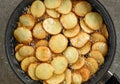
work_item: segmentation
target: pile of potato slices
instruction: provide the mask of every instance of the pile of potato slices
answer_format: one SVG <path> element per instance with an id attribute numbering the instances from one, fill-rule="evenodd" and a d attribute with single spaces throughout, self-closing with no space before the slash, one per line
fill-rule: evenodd
<path id="1" fill-rule="evenodd" d="M 92 7 L 90 3 L 89 3 L 85 0 L 45 0 L 43 1 L 39 0 L 35 0 L 27 10 L 27 11 L 20 16 L 19 19 L 17 28 L 14 31 L 14 36 L 18 43 L 15 47 L 15 57 L 20 64 L 22 70 L 27 73 L 32 80 L 41 81 L 43 81 L 43 84 L 82 84 L 82 83 L 87 81 L 98 71 L 100 67 L 104 62 L 105 56 L 107 55 L 108 49 L 107 38 L 108 40 L 108 33 L 107 28 L 105 24 L 101 15 L 97 12 L 92 11 Z"/>

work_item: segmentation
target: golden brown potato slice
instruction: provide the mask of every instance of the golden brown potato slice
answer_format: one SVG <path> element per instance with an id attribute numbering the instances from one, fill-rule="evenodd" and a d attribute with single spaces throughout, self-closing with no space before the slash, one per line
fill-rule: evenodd
<path id="1" fill-rule="evenodd" d="M 17 44 L 15 47 L 15 52 L 16 52 L 23 46 L 25 45 L 23 44 Z"/>
<path id="2" fill-rule="evenodd" d="M 63 73 L 61 74 L 55 74 L 50 78 L 45 81 L 49 84 L 60 84 L 65 78 L 65 74 Z"/>
<path id="3" fill-rule="evenodd" d="M 80 20 L 80 24 L 83 31 L 90 34 L 91 33 L 95 32 L 89 28 L 85 23 L 84 20 Z"/>
<path id="4" fill-rule="evenodd" d="M 89 40 L 83 47 L 78 49 L 78 52 L 83 55 L 87 54 L 87 52 L 88 54 L 91 49 L 91 42 Z"/>
<path id="5" fill-rule="evenodd" d="M 41 23 L 37 23 L 33 29 L 33 36 L 38 39 L 42 39 L 46 38 L 48 34 L 46 32 L 43 28 Z"/>
<path id="6" fill-rule="evenodd" d="M 103 56 L 106 56 L 108 51 L 108 47 L 107 43 L 103 42 L 97 42 L 93 44 L 92 49 L 93 50 L 97 50 L 101 52 Z"/>
<path id="7" fill-rule="evenodd" d="M 83 67 L 86 61 L 85 60 L 84 56 L 80 56 L 77 61 L 78 62 L 76 62 L 69 67 L 73 69 L 76 70 L 74 69 L 79 69 Z"/>
<path id="8" fill-rule="evenodd" d="M 106 42 L 106 38 L 101 34 L 97 32 L 96 32 L 92 34 L 91 35 L 91 39 L 93 43 L 96 42 L 103 41 L 101 42 Z"/>
<path id="9" fill-rule="evenodd" d="M 44 46 L 48 47 L 46 46 L 48 46 L 48 41 L 46 40 L 42 40 L 38 41 L 35 45 L 35 47 Z"/>
<path id="10" fill-rule="evenodd" d="M 70 38 L 70 41 L 73 46 L 79 48 L 83 47 L 90 39 L 90 35 L 84 32 L 80 32 L 78 35 L 72 38 Z"/>
<path id="11" fill-rule="evenodd" d="M 44 46 L 41 46 L 37 48 L 36 51 L 36 55 L 37 59 L 39 59 L 41 61 L 48 61 L 51 57 L 51 52 L 49 48 Z"/>
<path id="12" fill-rule="evenodd" d="M 72 8 L 72 4 L 71 0 L 62 0 L 62 2 L 60 6 L 56 9 L 59 13 L 66 14 L 70 12 Z"/>
<path id="13" fill-rule="evenodd" d="M 68 40 L 67 39 L 64 35 L 60 34 L 57 35 L 53 36 L 52 36 L 49 42 L 49 46 L 51 50 L 55 53 L 62 53 L 66 48 L 68 44 Z"/>
<path id="14" fill-rule="evenodd" d="M 39 63 L 37 62 L 33 63 L 31 63 L 28 68 L 28 74 L 32 80 L 40 80 L 36 77 L 35 73 L 35 70 Z"/>
<path id="15" fill-rule="evenodd" d="M 15 29 L 14 34 L 14 36 L 18 42 L 27 44 L 31 42 L 32 40 L 32 35 L 31 31 L 23 27 L 18 27 L 20 28 Z"/>
<path id="16" fill-rule="evenodd" d="M 22 60 L 21 65 L 21 69 L 26 72 L 28 68 L 29 64 L 34 63 L 32 62 L 37 62 L 38 61 L 36 57 L 32 56 L 28 57 Z"/>
<path id="17" fill-rule="evenodd" d="M 56 11 L 53 9 L 47 9 L 46 11 L 48 15 L 52 17 L 53 18 L 59 18 L 60 16 L 60 14 Z"/>
<path id="18" fill-rule="evenodd" d="M 82 76 L 80 74 L 74 73 L 72 75 L 72 84 L 82 84 Z"/>
<path id="19" fill-rule="evenodd" d="M 35 74 L 39 79 L 44 80 L 51 78 L 53 75 L 54 69 L 50 64 L 46 63 L 42 63 L 40 64 L 36 67 Z"/>
<path id="20" fill-rule="evenodd" d="M 61 16 L 60 20 L 62 24 L 65 29 L 70 29 L 74 28 L 77 24 L 78 21 L 76 15 L 72 12 L 69 13 Z"/>
<path id="21" fill-rule="evenodd" d="M 103 64 L 104 62 L 104 58 L 101 52 L 99 51 L 91 51 L 89 54 L 90 57 L 92 57 L 97 60 L 97 61 L 99 65 L 99 66 Z"/>
<path id="22" fill-rule="evenodd" d="M 98 69 L 98 64 L 96 60 L 94 58 L 88 57 L 86 60 L 87 65 L 86 63 L 86 65 L 90 71 L 91 76 L 92 75 L 96 73 Z"/>
<path id="23" fill-rule="evenodd" d="M 96 12 L 91 12 L 87 14 L 84 19 L 85 19 L 85 23 L 89 26 L 88 27 L 94 30 L 99 30 L 102 26 L 103 20 L 100 14 Z"/>
<path id="24" fill-rule="evenodd" d="M 102 29 L 101 27 L 101 32 L 106 38 L 107 39 L 108 39 L 108 35 L 109 36 L 107 28 L 105 24 L 104 23 Z"/>
<path id="25" fill-rule="evenodd" d="M 32 29 L 35 23 L 35 20 L 33 16 L 29 14 L 24 14 L 19 17 L 19 21 L 21 26 L 25 27 L 30 30 Z"/>
<path id="26" fill-rule="evenodd" d="M 54 9 L 60 6 L 62 2 L 62 0 L 44 0 L 44 2 L 45 6 L 49 9 Z"/>
<path id="27" fill-rule="evenodd" d="M 68 63 L 72 64 L 76 62 L 78 59 L 79 54 L 78 53 L 77 49 L 73 47 L 69 47 L 64 51 L 63 55 L 67 58 L 68 62 Z"/>
<path id="28" fill-rule="evenodd" d="M 67 69 L 68 63 L 66 58 L 62 56 L 59 56 L 55 57 L 51 62 L 52 67 L 53 66 L 55 70 L 54 73 L 57 74 L 61 74 Z"/>
<path id="29" fill-rule="evenodd" d="M 65 84 L 71 84 L 72 80 L 72 73 L 70 69 L 67 69 L 65 72 Z"/>
<path id="30" fill-rule="evenodd" d="M 86 1 L 81 1 L 76 4 L 74 9 L 76 14 L 79 16 L 84 16 L 92 10 L 92 8 L 90 4 L 91 3 L 89 3 Z"/>
<path id="31" fill-rule="evenodd" d="M 18 62 L 22 61 L 25 57 L 18 54 L 20 53 L 16 52 L 15 54 L 15 58 L 16 58 Z"/>
<path id="32" fill-rule="evenodd" d="M 63 33 L 66 37 L 70 38 L 75 36 L 80 32 L 80 28 L 79 24 L 72 29 L 66 30 L 68 29 L 63 29 Z"/>
<path id="33" fill-rule="evenodd" d="M 45 12 L 45 7 L 42 1 L 38 0 L 36 0 L 32 3 L 31 8 L 31 12 L 33 16 L 37 17 L 41 17 Z"/>
<path id="34" fill-rule="evenodd" d="M 34 48 L 31 46 L 30 46 L 25 45 L 21 47 L 18 52 L 19 52 L 20 55 L 25 57 L 34 55 Z"/>
<path id="35" fill-rule="evenodd" d="M 43 23 L 43 27 L 47 33 L 48 32 L 50 34 L 57 34 L 61 32 L 62 28 L 62 26 L 58 19 L 48 18 L 44 20 Z"/>

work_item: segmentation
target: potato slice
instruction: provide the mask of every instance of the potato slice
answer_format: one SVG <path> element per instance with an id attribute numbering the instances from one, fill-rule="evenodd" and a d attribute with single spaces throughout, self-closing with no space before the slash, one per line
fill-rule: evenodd
<path id="1" fill-rule="evenodd" d="M 98 64 L 96 60 L 94 58 L 88 57 L 86 60 L 87 64 L 86 65 L 90 71 L 91 76 L 92 75 L 96 73 L 98 69 Z"/>
<path id="2" fill-rule="evenodd" d="M 76 15 L 72 12 L 69 13 L 61 16 L 60 20 L 62 24 L 65 29 L 70 29 L 74 28 L 77 24 L 78 21 Z"/>
<path id="3" fill-rule="evenodd" d="M 78 58 L 77 62 L 71 65 L 70 68 L 75 69 L 73 70 L 78 69 L 79 69 L 83 67 L 85 63 L 85 59 L 84 56 L 82 56 Z"/>
<path id="4" fill-rule="evenodd" d="M 56 9 L 59 13 L 66 14 L 70 12 L 72 8 L 72 4 L 71 0 L 62 0 L 62 2 L 60 6 Z"/>
<path id="5" fill-rule="evenodd" d="M 65 39 L 65 36 L 61 34 L 57 34 L 59 35 L 52 36 L 49 42 L 49 46 L 51 50 L 55 53 L 62 53 L 66 48 L 68 44 L 68 41 L 66 37 Z"/>
<path id="6" fill-rule="evenodd" d="M 101 34 L 97 32 L 96 32 L 92 34 L 91 35 L 91 39 L 93 43 L 96 42 L 103 41 L 101 42 L 106 42 L 106 38 Z"/>
<path id="7" fill-rule="evenodd" d="M 84 16 L 92 10 L 92 6 L 90 5 L 91 4 L 86 1 L 81 1 L 76 4 L 74 9 L 76 14 L 79 16 Z"/>
<path id="8" fill-rule="evenodd" d="M 37 23 L 33 29 L 33 36 L 37 39 L 42 39 L 46 38 L 48 34 L 46 32 L 43 28 L 41 23 Z"/>
<path id="9" fill-rule="evenodd" d="M 36 77 L 35 73 L 35 70 L 39 63 L 37 62 L 33 63 L 31 63 L 28 68 L 28 74 L 32 80 L 40 80 Z"/>
<path id="10" fill-rule="evenodd" d="M 87 14 L 84 19 L 85 19 L 85 23 L 89 26 L 88 27 L 94 30 L 99 30 L 101 28 L 103 21 L 103 20 L 100 14 L 96 12 L 91 12 Z"/>
<path id="11" fill-rule="evenodd" d="M 14 36 L 18 42 L 27 44 L 31 42 L 32 40 L 32 35 L 31 31 L 23 27 L 20 27 L 14 30 Z"/>
<path id="12" fill-rule="evenodd" d="M 59 18 L 60 16 L 60 14 L 56 11 L 52 9 L 47 9 L 46 11 L 48 15 L 52 17 L 53 18 Z"/>
<path id="13" fill-rule="evenodd" d="M 97 50 L 101 52 L 103 56 L 106 56 L 108 51 L 108 47 L 107 43 L 103 42 L 97 42 L 93 44 L 92 49 L 93 50 Z"/>
<path id="14" fill-rule="evenodd" d="M 41 46 L 37 48 L 36 51 L 36 55 L 37 59 L 39 59 L 41 61 L 48 61 L 51 57 L 51 52 L 49 48 L 44 46 Z"/>
<path id="15" fill-rule="evenodd" d="M 35 45 L 35 47 L 44 46 L 48 47 L 46 46 L 48 46 L 48 41 L 46 40 L 42 40 L 38 41 Z"/>
<path id="16" fill-rule="evenodd" d="M 50 78 L 45 81 L 49 84 L 60 84 L 65 78 L 65 74 L 63 73 L 61 74 L 55 74 Z"/>
<path id="17" fill-rule="evenodd" d="M 78 52 L 83 55 L 87 54 L 87 52 L 88 54 L 91 49 L 91 42 L 89 40 L 83 47 L 78 49 Z"/>
<path id="18" fill-rule="evenodd" d="M 103 64 L 104 62 L 104 58 L 101 52 L 99 51 L 91 51 L 89 54 L 90 57 L 92 57 L 97 60 L 97 61 L 99 65 L 99 66 Z"/>
<path id="19" fill-rule="evenodd" d="M 58 19 L 48 18 L 44 20 L 43 23 L 43 27 L 47 33 L 48 32 L 50 34 L 54 34 L 52 35 L 56 34 L 59 34 L 61 32 L 62 28 L 62 26 Z"/>
<path id="20" fill-rule="evenodd" d="M 78 35 L 72 38 L 70 38 L 70 41 L 73 46 L 79 48 L 83 47 L 90 39 L 90 35 L 84 32 L 80 32 Z"/>
<path id="21" fill-rule="evenodd" d="M 55 57 L 51 62 L 52 67 L 53 66 L 55 70 L 54 73 L 57 74 L 61 74 L 67 69 L 68 63 L 66 58 L 61 56 L 59 56 Z"/>
<path id="22" fill-rule="evenodd" d="M 19 17 L 19 21 L 21 26 L 25 27 L 30 30 L 32 29 L 35 23 L 35 20 L 33 16 L 29 14 L 24 14 Z"/>
<path id="23" fill-rule="evenodd" d="M 90 34 L 91 33 L 95 32 L 89 28 L 85 23 L 84 20 L 80 20 L 80 24 L 83 31 Z"/>
<path id="24" fill-rule="evenodd" d="M 28 57 L 22 60 L 21 65 L 21 69 L 26 72 L 28 68 L 29 64 L 34 63 L 32 62 L 37 62 L 38 61 L 36 57 L 32 56 L 30 57 Z"/>
<path id="25" fill-rule="evenodd" d="M 80 74 L 74 73 L 73 72 L 72 80 L 73 78 L 72 84 L 82 84 L 82 76 Z"/>
<path id="26" fill-rule="evenodd" d="M 72 73 L 70 69 L 67 69 L 65 72 L 65 84 L 71 84 L 72 80 Z"/>
<path id="27" fill-rule="evenodd" d="M 44 2 L 45 6 L 49 9 L 54 9 L 60 6 L 62 2 L 62 0 L 44 0 Z"/>
<path id="28" fill-rule="evenodd" d="M 108 35 L 109 36 L 107 28 L 105 24 L 104 23 L 102 29 L 101 27 L 101 32 L 106 38 L 107 39 L 108 39 Z"/>
<path id="29" fill-rule="evenodd" d="M 52 77 L 53 75 L 54 69 L 50 64 L 46 63 L 42 63 L 40 64 L 36 67 L 35 74 L 37 77 L 38 78 L 42 80 L 46 80 Z"/>
<path id="30" fill-rule="evenodd" d="M 68 29 L 64 29 L 63 32 L 64 35 L 69 38 L 76 36 L 80 31 L 80 27 L 78 23 L 77 26 L 76 26 L 72 29 L 66 30 Z"/>
<path id="31" fill-rule="evenodd" d="M 23 46 L 25 45 L 23 44 L 17 44 L 15 47 L 15 52 L 16 52 Z"/>
<path id="32" fill-rule="evenodd" d="M 30 46 L 25 45 L 21 47 L 18 52 L 19 52 L 20 55 L 25 57 L 34 55 L 34 48 L 31 46 Z"/>
<path id="33" fill-rule="evenodd" d="M 79 54 L 78 53 L 77 49 L 73 47 L 69 47 L 64 51 L 63 55 L 67 58 L 68 62 L 68 63 L 72 64 L 76 62 L 78 59 Z"/>
<path id="34" fill-rule="evenodd" d="M 42 1 L 38 0 L 36 0 L 32 3 L 31 7 L 31 11 L 32 15 L 39 18 L 40 17 L 45 13 L 45 7 Z"/>
<path id="35" fill-rule="evenodd" d="M 18 62 L 21 62 L 25 57 L 18 54 L 20 53 L 16 52 L 15 54 L 15 58 L 16 58 Z"/>

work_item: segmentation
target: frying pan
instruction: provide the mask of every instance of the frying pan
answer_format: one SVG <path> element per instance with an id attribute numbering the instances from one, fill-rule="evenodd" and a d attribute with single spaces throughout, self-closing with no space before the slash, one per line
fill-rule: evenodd
<path id="1" fill-rule="evenodd" d="M 17 42 L 14 37 L 13 33 L 15 28 L 17 27 L 17 23 L 20 15 L 24 12 L 29 5 L 31 5 L 34 0 L 23 0 L 16 8 L 12 14 L 8 22 L 5 33 L 5 47 L 6 55 L 8 59 L 10 65 L 13 70 L 18 77 L 23 83 L 28 84 L 42 84 L 42 82 L 40 81 L 35 81 L 31 80 L 25 72 L 21 70 L 21 68 L 19 64 L 15 58 L 15 53 L 14 49 L 16 44 L 17 44 Z M 107 26 L 109 35 L 108 42 L 109 49 L 108 52 L 107 56 L 105 58 L 105 62 L 100 68 L 96 74 L 87 82 L 84 84 L 95 84 L 99 82 L 102 77 L 106 74 L 109 68 L 110 67 L 115 55 L 116 47 L 116 34 L 114 26 L 111 18 L 107 11 L 101 3 L 97 0 L 88 0 L 88 2 L 92 4 L 93 8 L 93 10 L 99 12 L 102 16 L 104 20 L 104 22 Z"/>

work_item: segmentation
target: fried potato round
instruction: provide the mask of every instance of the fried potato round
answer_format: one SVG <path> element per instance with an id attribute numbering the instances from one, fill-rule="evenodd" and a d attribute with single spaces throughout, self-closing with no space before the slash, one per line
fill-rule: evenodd
<path id="1" fill-rule="evenodd" d="M 86 63 L 86 65 L 90 71 L 91 76 L 92 75 L 96 73 L 98 69 L 98 64 L 96 60 L 94 58 L 88 57 L 86 60 L 87 65 Z"/>
<path id="2" fill-rule="evenodd" d="M 33 16 L 29 14 L 24 14 L 19 17 L 19 21 L 21 26 L 25 27 L 30 30 L 32 29 L 35 23 L 35 20 Z"/>
<path id="3" fill-rule="evenodd" d="M 32 80 L 40 80 L 36 77 L 35 73 L 35 70 L 39 63 L 37 62 L 33 63 L 31 63 L 28 68 L 28 74 Z"/>
<path id="4" fill-rule="evenodd" d="M 77 49 L 73 47 L 69 47 L 64 51 L 63 55 L 67 58 L 68 62 L 68 63 L 72 64 L 76 62 L 78 59 L 79 54 L 78 53 Z"/>
<path id="5" fill-rule="evenodd" d="M 82 17 L 86 15 L 87 13 L 91 12 L 92 8 L 90 4 L 91 3 L 89 3 L 86 1 L 81 1 L 76 4 L 74 9 L 76 14 L 79 16 L 83 16 Z"/>
<path id="6" fill-rule="evenodd" d="M 23 44 L 17 44 L 15 47 L 15 52 L 16 52 L 23 46 L 25 45 Z"/>
<path id="7" fill-rule="evenodd" d="M 38 41 L 35 45 L 35 47 L 44 46 L 48 47 L 46 46 L 48 46 L 48 41 L 46 40 L 42 40 Z"/>
<path id="8" fill-rule="evenodd" d="M 56 9 L 59 13 L 66 14 L 70 12 L 72 8 L 72 4 L 71 0 L 62 0 L 62 2 L 60 6 Z"/>
<path id="9" fill-rule="evenodd" d="M 83 31 L 90 34 L 91 33 L 95 32 L 89 28 L 85 23 L 84 20 L 80 20 L 80 25 Z"/>
<path id="10" fill-rule="evenodd" d="M 93 44 L 92 49 L 93 50 L 97 50 L 101 52 L 103 56 L 106 56 L 108 51 L 108 47 L 107 43 L 103 42 L 97 42 Z"/>
<path id="11" fill-rule="evenodd" d="M 76 26 L 72 29 L 66 30 L 68 29 L 63 29 L 63 33 L 66 37 L 71 38 L 75 36 L 80 32 L 80 27 L 78 23 L 77 26 Z"/>
<path id="12" fill-rule="evenodd" d="M 55 53 L 61 53 L 67 48 L 68 42 L 67 38 L 63 35 L 61 34 L 57 34 L 59 35 L 52 36 L 49 42 L 49 46 L 51 50 Z"/>
<path id="13" fill-rule="evenodd" d="M 25 57 L 18 54 L 20 53 L 16 52 L 15 54 L 15 58 L 16 58 L 18 62 L 21 62 Z"/>
<path id="14" fill-rule="evenodd" d="M 92 57 L 97 60 L 99 66 L 103 64 L 104 62 L 104 58 L 101 52 L 99 51 L 92 51 L 89 53 L 89 57 Z"/>
<path id="15" fill-rule="evenodd" d="M 78 35 L 72 38 L 70 38 L 70 41 L 73 46 L 79 48 L 83 47 L 90 39 L 90 35 L 84 32 L 80 32 Z"/>
<path id="16" fill-rule="evenodd" d="M 82 82 L 82 76 L 80 74 L 74 73 L 72 75 L 72 84 L 81 84 Z"/>
<path id="17" fill-rule="evenodd" d="M 52 67 L 53 66 L 55 70 L 54 73 L 57 74 L 61 74 L 67 69 L 68 63 L 66 58 L 62 56 L 59 56 L 55 57 L 51 62 Z"/>
<path id="18" fill-rule="evenodd" d="M 65 29 L 70 29 L 74 28 L 77 24 L 78 21 L 76 15 L 72 12 L 69 13 L 61 16 L 60 20 L 62 24 Z"/>
<path id="19" fill-rule="evenodd" d="M 37 59 L 39 59 L 41 61 L 48 61 L 51 57 L 51 52 L 49 48 L 44 46 L 41 46 L 37 48 L 36 51 L 36 55 Z"/>
<path id="20" fill-rule="evenodd" d="M 79 69 L 83 67 L 85 63 L 85 59 L 84 56 L 82 56 L 78 58 L 77 62 L 76 62 L 69 67 L 73 69 L 76 70 L 74 69 Z"/>
<path id="21" fill-rule="evenodd" d="M 67 69 L 65 72 L 65 84 L 71 84 L 72 80 L 72 73 L 70 69 Z"/>
<path id="22" fill-rule="evenodd" d="M 48 18 L 44 20 L 43 23 L 43 27 L 47 33 L 48 32 L 50 34 L 54 34 L 52 35 L 56 34 L 59 34 L 61 32 L 62 28 L 62 26 L 58 19 Z"/>
<path id="23" fill-rule="evenodd" d="M 46 38 L 48 34 L 46 32 L 43 28 L 41 23 L 37 23 L 33 29 L 33 34 L 34 38 L 38 39 L 42 39 Z"/>
<path id="24" fill-rule="evenodd" d="M 40 17 L 45 13 L 45 7 L 42 1 L 38 0 L 36 0 L 32 3 L 31 7 L 31 11 L 32 15 L 39 18 Z"/>
<path id="25" fill-rule="evenodd" d="M 20 55 L 25 57 L 34 55 L 34 48 L 31 46 L 30 46 L 25 45 L 21 47 L 18 52 L 19 52 Z"/>
<path id="26" fill-rule="evenodd" d="M 21 63 L 21 69 L 26 72 L 28 68 L 28 67 L 31 63 L 36 62 L 38 61 L 36 57 L 32 56 L 31 56 L 29 57 L 28 57 L 22 60 Z"/>
<path id="27" fill-rule="evenodd" d="M 35 74 L 37 77 L 38 78 L 42 80 L 46 80 L 52 77 L 53 75 L 54 69 L 50 64 L 46 63 L 42 63 L 40 64 L 36 67 Z"/>
<path id="28" fill-rule="evenodd" d="M 59 18 L 60 16 L 60 15 L 56 10 L 52 9 L 48 9 L 47 8 L 46 13 L 53 18 Z"/>
<path id="29" fill-rule="evenodd" d="M 78 52 L 83 55 L 87 54 L 87 52 L 88 54 L 91 49 L 91 42 L 89 40 L 83 47 L 78 49 Z"/>
<path id="30" fill-rule="evenodd" d="M 104 23 L 101 29 L 101 33 L 107 38 L 105 39 L 108 39 L 108 35 L 109 36 L 107 28 L 105 24 Z"/>
<path id="31" fill-rule="evenodd" d="M 102 42 L 100 41 L 105 42 L 106 42 L 106 38 L 101 34 L 97 32 L 96 32 L 92 34 L 91 35 L 91 39 L 93 43 L 96 42 L 100 42 L 98 41 Z"/>
<path id="32" fill-rule="evenodd" d="M 45 6 L 49 9 L 54 9 L 60 6 L 62 2 L 62 0 L 44 0 L 44 2 Z"/>
<path id="33" fill-rule="evenodd" d="M 99 30 L 101 28 L 103 21 L 103 20 L 100 14 L 96 12 L 91 12 L 87 14 L 84 19 L 86 24 L 88 25 L 88 27 L 94 30 Z"/>
<path id="34" fill-rule="evenodd" d="M 23 27 L 20 27 L 14 30 L 14 36 L 18 42 L 27 44 L 31 42 L 32 40 L 32 36 L 31 31 Z"/>
<path id="35" fill-rule="evenodd" d="M 50 78 L 45 81 L 49 84 L 60 84 L 62 81 L 63 83 L 63 81 L 65 78 L 65 74 L 63 73 L 61 74 L 55 74 Z"/>

